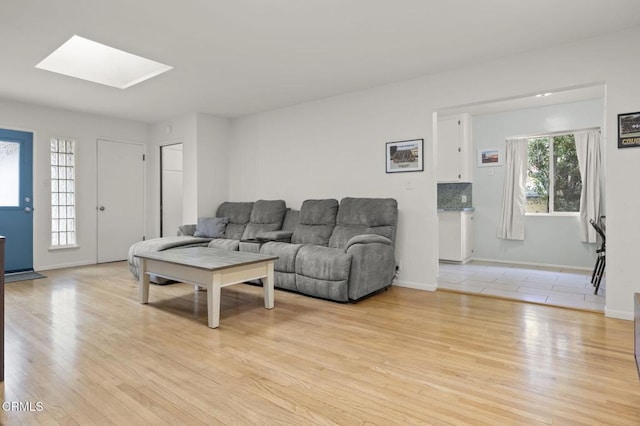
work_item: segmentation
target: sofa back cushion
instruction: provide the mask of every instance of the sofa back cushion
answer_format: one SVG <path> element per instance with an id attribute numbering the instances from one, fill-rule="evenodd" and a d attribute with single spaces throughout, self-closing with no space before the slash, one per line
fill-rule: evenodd
<path id="1" fill-rule="evenodd" d="M 376 234 L 389 238 L 395 247 L 395 239 L 398 216 L 397 200 L 388 198 L 343 198 L 340 203 L 335 226 L 329 242 L 329 247 L 343 249 L 351 238 L 357 235 L 368 234 Z"/>
<path id="2" fill-rule="evenodd" d="M 286 211 L 286 203 L 282 200 L 259 200 L 254 203 L 250 216 L 250 220 L 243 232 L 242 239 L 255 239 L 259 233 L 264 232 L 281 230 Z"/>
<path id="3" fill-rule="evenodd" d="M 283 223 L 282 228 L 283 231 L 289 231 L 293 232 L 298 225 L 300 216 L 300 211 L 298 210 L 287 209 Z"/>
<path id="4" fill-rule="evenodd" d="M 299 215 L 299 223 L 295 228 L 290 242 L 296 244 L 311 244 L 321 246 L 327 246 L 336 223 L 336 217 L 338 209 L 338 201 L 334 199 L 325 199 L 321 200 L 305 200 L 301 207 Z"/>
<path id="5" fill-rule="evenodd" d="M 217 208 L 216 217 L 227 217 L 229 221 L 226 227 L 224 238 L 231 239 L 240 240 L 246 227 L 249 222 L 251 217 L 251 213 L 254 203 L 252 202 L 224 202 Z"/>

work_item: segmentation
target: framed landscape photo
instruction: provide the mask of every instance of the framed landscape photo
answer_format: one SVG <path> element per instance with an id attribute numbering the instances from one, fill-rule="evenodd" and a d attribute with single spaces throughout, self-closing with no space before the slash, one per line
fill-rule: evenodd
<path id="1" fill-rule="evenodd" d="M 386 173 L 424 171 L 423 149 L 424 139 L 409 140 L 386 143 Z"/>
<path id="2" fill-rule="evenodd" d="M 478 158 L 477 163 L 478 167 L 490 167 L 501 166 L 503 165 L 504 157 L 502 150 L 498 148 L 484 148 L 482 149 L 478 149 Z"/>
<path id="3" fill-rule="evenodd" d="M 618 116 L 618 148 L 639 147 L 640 145 L 640 112 L 620 114 Z"/>

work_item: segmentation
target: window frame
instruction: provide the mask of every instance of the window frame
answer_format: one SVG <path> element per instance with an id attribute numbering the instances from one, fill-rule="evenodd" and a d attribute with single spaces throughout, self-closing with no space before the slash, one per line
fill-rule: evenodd
<path id="1" fill-rule="evenodd" d="M 557 137 L 569 135 L 574 135 L 574 144 L 575 142 L 575 131 L 568 131 L 544 135 L 526 136 L 528 144 L 530 140 L 535 139 L 547 138 L 549 141 L 549 179 L 548 198 L 549 212 L 527 212 L 525 209 L 525 216 L 533 216 L 546 217 L 550 216 L 559 217 L 575 217 L 580 215 L 580 211 L 572 212 L 558 212 L 554 210 L 555 204 L 555 153 L 554 148 L 555 138 Z M 529 169 L 529 164 L 527 164 L 527 173 Z M 580 176 L 581 180 L 582 182 L 582 176 Z"/>
<path id="2" fill-rule="evenodd" d="M 78 164 L 77 160 L 78 156 L 78 144 L 76 138 L 51 136 L 49 139 L 49 220 L 49 251 L 56 251 L 74 249 L 79 248 L 78 239 L 78 217 L 77 213 L 78 209 L 78 201 L 77 197 L 78 193 L 77 180 Z M 73 213 L 74 213 L 72 218 L 74 226 L 74 232 L 75 240 L 73 244 L 57 245 L 53 245 L 53 220 L 52 209 L 53 205 L 52 200 L 53 191 L 51 182 L 53 181 L 51 174 L 51 168 L 55 166 L 52 164 L 51 155 L 53 153 L 51 149 L 51 144 L 54 140 L 58 142 L 61 141 L 72 142 L 73 168 Z"/>

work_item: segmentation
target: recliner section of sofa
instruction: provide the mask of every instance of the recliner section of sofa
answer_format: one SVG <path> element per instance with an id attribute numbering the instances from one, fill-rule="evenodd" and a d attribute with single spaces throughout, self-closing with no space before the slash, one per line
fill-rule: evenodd
<path id="1" fill-rule="evenodd" d="M 309 245 L 302 246 L 296 255 L 295 265 L 297 290 L 305 294 L 340 301 L 356 300 L 389 286 L 395 273 L 395 238 L 398 216 L 397 203 L 395 199 L 343 198 L 340 203 L 336 218 L 336 222 L 328 242 L 328 247 Z"/>
<path id="2" fill-rule="evenodd" d="M 315 246 L 326 246 L 333 230 L 339 205 L 336 199 L 324 199 L 322 200 L 305 200 L 297 216 L 297 223 L 293 223 L 295 218 L 290 218 L 288 225 L 293 227 L 290 242 L 266 242 L 260 249 L 260 253 L 275 256 L 279 258 L 274 264 L 274 274 L 276 286 L 290 290 L 299 291 L 296 274 L 296 260 L 299 250 L 307 244 Z"/>

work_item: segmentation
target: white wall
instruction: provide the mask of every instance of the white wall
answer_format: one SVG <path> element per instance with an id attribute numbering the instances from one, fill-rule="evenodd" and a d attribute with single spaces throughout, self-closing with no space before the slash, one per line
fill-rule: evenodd
<path id="1" fill-rule="evenodd" d="M 33 150 L 34 154 L 34 269 L 41 270 L 97 263 L 97 195 L 97 139 L 142 143 L 146 144 L 147 199 L 145 206 L 145 233 L 148 238 L 159 236 L 160 213 L 159 208 L 160 181 L 159 146 L 179 142 L 184 142 L 184 168 L 183 218 L 185 223 L 195 223 L 199 215 L 214 214 L 218 204 L 228 198 L 228 187 L 227 158 L 229 131 L 229 121 L 205 114 L 191 114 L 150 126 L 145 123 L 57 109 L 0 99 L 0 128 L 34 132 Z M 49 250 L 50 221 L 50 140 L 53 136 L 77 140 L 77 248 Z"/>
<path id="2" fill-rule="evenodd" d="M 628 41 L 640 37 L 640 27 L 625 32 L 542 50 L 392 85 L 385 86 L 234 120 L 230 162 L 230 199 L 284 198 L 291 207 L 299 207 L 302 200 L 313 197 L 372 196 L 392 196 L 398 199 L 400 211 L 398 242 L 398 257 L 402 264 L 400 281 L 428 288 L 435 287 L 437 272 L 437 246 L 436 185 L 433 171 L 432 112 L 448 108 L 602 82 L 607 84 L 607 108 L 604 135 L 607 148 L 607 228 L 608 234 L 607 315 L 632 318 L 634 291 L 640 290 L 640 279 L 635 266 L 635 255 L 640 235 L 640 222 L 636 217 L 640 207 L 640 197 L 629 197 L 629 183 L 640 177 L 640 149 L 616 150 L 616 114 L 640 110 L 640 85 L 636 84 L 636 70 L 640 64 L 640 57 L 628 54 Z M 384 174 L 384 142 L 425 137 L 425 173 Z"/>
<path id="3" fill-rule="evenodd" d="M 505 167 L 475 167 L 476 162 L 474 157 L 473 203 L 476 209 L 474 216 L 474 258 L 493 260 L 588 268 L 592 268 L 595 261 L 595 245 L 580 242 L 579 216 L 526 216 L 526 236 L 524 241 L 503 240 L 496 237 L 497 221 L 501 204 Z M 504 154 L 506 147 L 505 141 L 508 137 L 540 134 L 551 132 L 573 130 L 602 126 L 604 114 L 604 99 L 594 100 L 491 114 L 473 116 L 473 136 L 474 154 L 479 149 L 500 148 Z"/>
<path id="4" fill-rule="evenodd" d="M 130 142 L 145 143 L 148 138 L 148 126 L 143 123 L 32 105 L 6 100 L 0 100 L 0 127 L 9 129 L 30 131 L 34 133 L 33 147 L 34 159 L 33 175 L 34 193 L 34 269 L 41 270 L 96 263 L 97 259 L 97 216 L 96 212 L 97 200 L 96 192 L 97 182 L 97 139 L 104 139 Z M 77 140 L 76 190 L 77 216 L 77 248 L 50 250 L 51 210 L 50 205 L 50 139 L 54 137 L 68 138 Z"/>
<path id="5" fill-rule="evenodd" d="M 159 237 L 160 200 L 159 195 L 160 189 L 159 178 L 160 174 L 159 157 L 160 146 L 183 142 L 183 212 L 182 223 L 196 223 L 198 217 L 213 216 L 219 203 L 229 199 L 228 153 L 229 147 L 230 128 L 229 120 L 202 113 L 192 113 L 187 115 L 152 124 L 150 132 L 151 145 L 149 150 L 147 170 L 150 181 L 148 197 L 149 212 L 147 237 Z"/>
<path id="6" fill-rule="evenodd" d="M 149 181 L 147 197 L 148 212 L 147 221 L 147 238 L 159 237 L 160 233 L 160 146 L 183 143 L 183 186 L 182 209 L 182 223 L 194 223 L 197 219 L 197 193 L 198 189 L 197 172 L 197 114 L 193 113 L 161 122 L 155 123 L 150 126 L 150 142 L 147 152 L 147 174 Z"/>
<path id="7" fill-rule="evenodd" d="M 183 144 L 179 143 L 161 147 L 161 168 L 162 213 L 161 232 L 162 236 L 167 236 L 176 235 L 179 226 L 183 224 L 182 197 L 183 199 Z"/>
<path id="8" fill-rule="evenodd" d="M 228 155 L 230 140 L 230 123 L 228 119 L 221 118 L 206 114 L 198 114 L 197 119 L 198 150 L 197 155 L 198 199 L 197 217 L 214 216 L 217 208 L 222 202 L 229 200 L 229 182 Z"/>
<path id="9" fill-rule="evenodd" d="M 399 202 L 399 222 L 397 238 L 397 258 L 401 264 L 399 280 L 403 285 L 434 290 L 437 262 L 433 240 L 433 224 L 437 222 L 431 130 L 431 111 L 420 98 L 400 87 L 384 87 L 378 89 L 361 92 L 261 114 L 236 120 L 233 127 L 234 136 L 230 154 L 230 195 L 233 200 L 284 199 L 289 207 L 299 209 L 303 200 L 315 198 L 370 197 L 394 197 Z M 385 174 L 385 142 L 425 138 L 425 172 Z"/>

